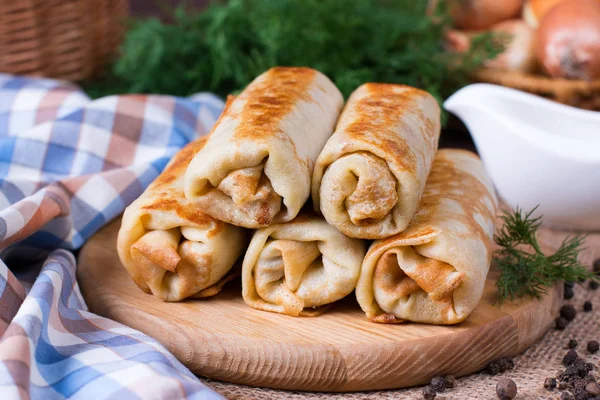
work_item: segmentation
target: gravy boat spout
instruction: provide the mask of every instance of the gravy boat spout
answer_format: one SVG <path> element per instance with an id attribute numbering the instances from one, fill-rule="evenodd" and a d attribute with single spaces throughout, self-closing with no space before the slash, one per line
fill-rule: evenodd
<path id="1" fill-rule="evenodd" d="M 458 116 L 466 125 L 501 198 L 512 207 L 519 206 L 528 211 L 539 204 L 538 214 L 543 214 L 545 223 L 565 228 L 583 230 L 600 230 L 600 112 L 587 111 L 563 105 L 520 91 L 490 84 L 472 84 L 458 91 L 445 102 L 444 108 Z"/>

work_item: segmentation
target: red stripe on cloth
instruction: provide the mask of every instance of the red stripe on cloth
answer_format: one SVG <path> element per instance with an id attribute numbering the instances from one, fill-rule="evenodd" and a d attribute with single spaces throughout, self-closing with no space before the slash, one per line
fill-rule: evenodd
<path id="1" fill-rule="evenodd" d="M 123 168 L 118 170 L 108 171 L 102 175 L 105 181 L 111 185 L 118 193 L 122 194 L 127 187 L 137 180 L 137 175 L 133 172 L 129 170 Z"/>
<path id="2" fill-rule="evenodd" d="M 67 97 L 77 90 L 74 88 L 59 87 L 51 90 L 42 98 L 36 111 L 36 124 L 38 124 L 55 119 L 62 104 Z"/>
<path id="3" fill-rule="evenodd" d="M 62 214 L 63 210 L 51 194 L 45 191 L 44 196 L 39 205 L 28 198 L 23 199 L 11 206 L 11 208 L 22 214 L 25 221 L 23 226 L 14 234 L 3 239 L 0 243 L 0 249 L 25 238 L 44 226 L 54 218 Z"/>
<path id="4" fill-rule="evenodd" d="M 26 296 L 25 290 L 17 279 L 5 265 L 0 265 L 0 268 L 7 268 L 4 272 L 7 277 L 7 281 L 6 286 L 0 296 L 0 337 L 2 337 L 5 331 L 18 311 Z"/>
<path id="5" fill-rule="evenodd" d="M 103 168 L 104 171 L 118 167 L 130 165 L 133 163 L 138 146 L 144 122 L 146 103 L 146 96 L 129 97 L 121 96 L 117 102 L 110 143 L 107 151 Z"/>
<path id="6" fill-rule="evenodd" d="M 7 330 L 5 334 L 0 341 L 0 360 L 5 366 L 19 392 L 21 399 L 29 399 L 29 390 L 31 371 L 30 373 L 31 364 L 31 352 L 29 340 L 27 334 L 19 324 L 12 324 Z"/>

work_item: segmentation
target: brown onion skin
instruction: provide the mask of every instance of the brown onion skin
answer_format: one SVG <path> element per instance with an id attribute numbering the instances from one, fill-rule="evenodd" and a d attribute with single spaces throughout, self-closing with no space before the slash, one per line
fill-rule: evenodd
<path id="1" fill-rule="evenodd" d="M 486 67 L 494 69 L 509 71 L 532 72 L 536 66 L 535 43 L 535 31 L 524 20 L 517 19 L 502 22 L 493 26 L 491 32 L 510 34 L 510 40 L 504 52 L 494 59 L 486 62 Z"/>
<path id="2" fill-rule="evenodd" d="M 559 3 L 563 1 L 570 1 L 568 0 L 526 0 L 523 9 L 522 15 L 524 20 L 533 28 L 537 28 L 541 19 L 545 15 L 555 6 Z"/>
<path id="3" fill-rule="evenodd" d="M 558 4 L 549 11 L 540 22 L 537 34 L 537 56 L 539 61 L 550 76 L 571 79 L 593 80 L 600 79 L 600 0 L 569 0 Z"/>
<path id="4" fill-rule="evenodd" d="M 536 68 L 537 62 L 535 51 L 535 31 L 524 21 L 520 19 L 515 19 L 501 22 L 492 26 L 487 32 L 493 32 L 507 34 L 509 41 L 504 52 L 498 55 L 495 59 L 486 61 L 485 67 L 493 69 L 508 71 L 515 71 L 527 73 L 533 72 Z M 463 53 L 470 49 L 472 37 L 487 31 L 461 31 L 452 29 L 445 32 L 445 49 L 450 52 Z"/>
<path id="5" fill-rule="evenodd" d="M 479 30 L 488 28 L 499 22 L 517 17 L 521 12 L 523 4 L 523 0 L 446 0 L 449 6 L 450 13 L 454 26 L 461 29 L 472 30 Z"/>
<path id="6" fill-rule="evenodd" d="M 470 49 L 471 45 L 471 33 L 466 31 L 451 29 L 446 32 L 444 37 L 445 41 L 444 46 L 446 51 L 457 53 L 462 53 L 466 52 Z"/>

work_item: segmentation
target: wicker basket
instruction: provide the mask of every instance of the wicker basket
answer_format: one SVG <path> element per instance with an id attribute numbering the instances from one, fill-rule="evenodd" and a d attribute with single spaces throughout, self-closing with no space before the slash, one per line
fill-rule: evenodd
<path id="1" fill-rule="evenodd" d="M 489 69 L 482 69 L 475 73 L 474 79 L 481 82 L 487 82 L 514 88 L 542 96 L 561 103 L 585 109 L 600 111 L 600 80 L 590 81 L 577 80 L 557 79 L 546 77 L 539 75 L 526 74 L 518 72 L 508 72 Z"/>
<path id="2" fill-rule="evenodd" d="M 128 0 L 0 0 L 0 72 L 19 74 L 38 75 L 69 80 L 81 80 L 99 73 L 118 47 L 124 31 L 123 19 L 128 15 Z"/>

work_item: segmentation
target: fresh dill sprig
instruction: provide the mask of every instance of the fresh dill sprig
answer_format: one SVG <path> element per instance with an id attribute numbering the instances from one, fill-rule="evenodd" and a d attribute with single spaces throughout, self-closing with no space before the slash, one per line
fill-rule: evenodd
<path id="1" fill-rule="evenodd" d="M 168 22 L 152 19 L 135 19 L 131 21 L 119 55 L 105 79 L 88 83 L 85 88 L 92 97 L 131 92 L 158 93 L 184 96 L 200 91 L 212 91 L 222 96 L 241 90 L 258 75 L 274 65 L 314 67 L 329 76 L 346 96 L 364 82 L 380 82 L 401 83 L 422 88 L 430 92 L 440 101 L 469 82 L 470 73 L 502 52 L 504 47 L 488 33 L 479 36 L 466 53 L 444 52 L 445 33 L 450 26 L 450 16 L 442 1 L 433 14 L 426 14 L 427 0 L 231 0 L 213 2 L 206 9 L 193 11 L 184 5 L 174 9 Z"/>
<path id="2" fill-rule="evenodd" d="M 577 281 L 597 278 L 581 264 L 577 258 L 585 241 L 585 237 L 580 235 L 571 236 L 566 238 L 554 254 L 547 256 L 542 252 L 535 234 L 542 223 L 541 217 L 532 217 L 537 207 L 525 213 L 518 207 L 514 210 L 506 213 L 501 217 L 504 223 L 503 227 L 494 235 L 494 240 L 501 248 L 494 253 L 493 258 L 496 264 L 500 268 L 501 274 L 496 284 L 498 290 L 500 303 L 508 299 L 512 300 L 524 296 L 531 296 L 537 298 L 546 293 L 548 288 L 559 280 L 570 281 Z"/>

